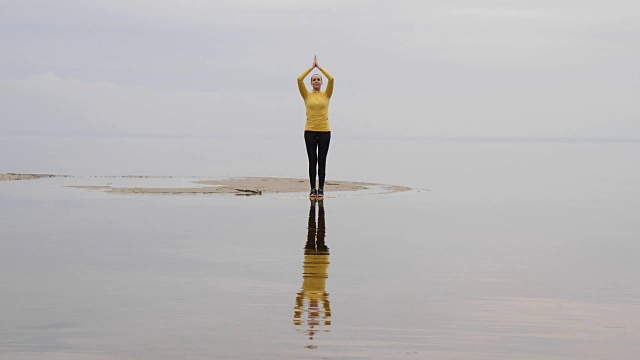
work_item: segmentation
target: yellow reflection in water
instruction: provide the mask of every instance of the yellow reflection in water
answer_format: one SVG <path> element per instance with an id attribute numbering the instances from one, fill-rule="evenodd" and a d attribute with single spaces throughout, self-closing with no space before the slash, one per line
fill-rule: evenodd
<path id="1" fill-rule="evenodd" d="M 325 289 L 328 276 L 329 256 L 329 249 L 325 243 L 325 212 L 322 200 L 312 200 L 309 212 L 307 241 L 304 249 L 303 281 L 301 290 L 297 293 L 294 311 L 294 325 L 312 341 L 318 332 L 329 332 L 328 327 L 331 323 L 331 314 L 329 296 Z M 318 207 L 318 219 L 316 228 L 316 203 Z M 317 348 L 312 344 L 308 344 L 306 348 Z"/>

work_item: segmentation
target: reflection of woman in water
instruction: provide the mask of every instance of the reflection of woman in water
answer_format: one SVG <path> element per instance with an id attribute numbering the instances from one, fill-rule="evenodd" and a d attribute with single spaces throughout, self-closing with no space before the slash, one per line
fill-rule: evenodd
<path id="1" fill-rule="evenodd" d="M 324 191 L 326 160 L 329 148 L 331 135 L 328 117 L 328 111 L 329 101 L 333 93 L 334 79 L 332 75 L 318 64 L 317 58 L 314 55 L 314 61 L 311 67 L 304 71 L 297 79 L 298 87 L 306 107 L 306 120 L 304 136 L 309 162 L 309 175 L 311 191 L 309 196 L 312 198 L 317 197 L 322 198 L 324 195 Z M 308 91 L 304 83 L 304 79 L 314 68 L 318 68 L 328 79 L 328 83 L 325 91 L 321 91 L 323 80 L 321 74 L 313 74 L 311 78 L 312 92 Z M 318 167 L 319 186 L 316 190 L 316 163 Z"/>
<path id="2" fill-rule="evenodd" d="M 303 271 L 303 282 L 301 290 L 297 293 L 294 311 L 294 325 L 302 327 L 306 320 L 307 328 L 301 330 L 312 340 L 321 327 L 331 325 L 331 314 L 329 296 L 325 289 L 329 263 L 329 249 L 325 244 L 325 222 L 323 202 L 312 200 L 309 215 L 307 241 L 305 245 Z M 315 203 L 318 203 L 318 221 L 316 229 Z M 308 345 L 307 348 L 315 348 L 315 345 Z M 306 319 L 302 316 L 306 313 Z"/>

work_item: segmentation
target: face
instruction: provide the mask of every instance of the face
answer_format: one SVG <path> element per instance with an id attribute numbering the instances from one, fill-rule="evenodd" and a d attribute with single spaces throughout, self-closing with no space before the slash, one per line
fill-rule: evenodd
<path id="1" fill-rule="evenodd" d="M 311 79 L 311 84 L 314 90 L 320 90 L 321 87 L 323 83 L 322 77 L 319 75 L 313 75 Z"/>

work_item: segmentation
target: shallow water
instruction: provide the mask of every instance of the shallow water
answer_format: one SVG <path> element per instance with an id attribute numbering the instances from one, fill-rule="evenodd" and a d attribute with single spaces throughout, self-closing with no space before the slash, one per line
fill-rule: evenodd
<path id="1" fill-rule="evenodd" d="M 509 358 L 574 359 L 631 358 L 640 352 L 640 263 L 636 262 L 640 249 L 640 171 L 637 166 L 639 144 L 583 143 L 482 143 L 352 140 L 332 143 L 328 177 L 341 174 L 336 180 L 367 181 L 412 186 L 416 191 L 391 194 L 363 193 L 334 194 L 311 212 L 310 201 L 302 196 L 269 195 L 246 197 L 226 195 L 122 195 L 63 187 L 70 184 L 111 181 L 107 178 L 61 178 L 0 182 L 0 287 L 0 358 L 119 358 L 387 359 L 486 359 Z M 151 158 L 150 140 L 128 140 L 102 144 L 101 163 L 82 157 L 47 160 L 24 153 L 11 160 L 4 150 L 3 164 L 11 164 L 7 172 L 51 172 L 78 175 L 177 175 L 168 179 L 117 179 L 118 184 L 186 184 L 195 176 L 227 176 L 230 168 L 239 176 L 303 176 L 305 161 L 275 147 L 272 154 L 246 158 L 230 144 L 181 143 L 181 153 L 155 165 L 140 160 Z M 47 139 L 55 154 L 72 154 L 68 144 Z M 170 154 L 176 143 L 159 142 L 153 146 L 154 153 Z M 72 145 L 89 154 L 91 145 L 76 140 Z M 122 148 L 131 150 L 130 160 L 120 158 Z M 225 156 L 213 150 L 227 147 Z"/>

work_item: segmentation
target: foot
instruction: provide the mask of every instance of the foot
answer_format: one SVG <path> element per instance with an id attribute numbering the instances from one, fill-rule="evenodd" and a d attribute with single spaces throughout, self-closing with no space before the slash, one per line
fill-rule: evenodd
<path id="1" fill-rule="evenodd" d="M 321 199 L 325 196 L 324 195 L 323 189 L 318 189 L 317 193 L 317 197 L 320 199 Z"/>
<path id="2" fill-rule="evenodd" d="M 315 189 L 313 189 L 310 191 L 309 198 L 317 198 L 318 194 L 318 191 Z"/>

